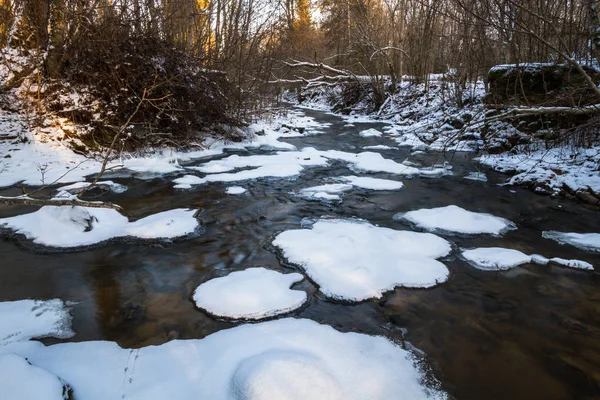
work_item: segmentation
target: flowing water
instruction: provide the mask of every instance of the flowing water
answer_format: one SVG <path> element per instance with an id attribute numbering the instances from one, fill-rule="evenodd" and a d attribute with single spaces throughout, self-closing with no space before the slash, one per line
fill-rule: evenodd
<path id="1" fill-rule="evenodd" d="M 296 179 L 258 180 L 241 183 L 249 192 L 240 196 L 226 195 L 223 184 L 207 184 L 185 191 L 172 189 L 174 176 L 165 176 L 151 180 L 113 179 L 130 187 L 124 194 L 105 194 L 100 199 L 119 203 L 133 219 L 169 209 L 184 207 L 201 208 L 205 232 L 198 238 L 162 246 L 114 244 L 83 252 L 42 254 L 28 250 L 11 239 L 0 241 L 0 301 L 57 298 L 72 302 L 75 336 L 70 341 L 111 340 L 125 347 L 142 347 L 176 339 L 199 338 L 237 324 L 214 319 L 194 307 L 190 297 L 195 287 L 206 280 L 255 265 L 289 272 L 270 245 L 273 236 L 282 231 L 299 228 L 303 218 L 328 216 L 363 218 L 377 225 L 402 230 L 411 228 L 391 218 L 399 212 L 454 204 L 472 211 L 485 212 L 512 220 L 519 228 L 498 239 L 490 236 L 463 237 L 443 236 L 459 247 L 507 247 L 546 256 L 581 259 L 600 267 L 600 256 L 541 238 L 541 231 L 598 232 L 600 225 L 599 211 L 570 201 L 536 195 L 525 189 L 497 186 L 507 177 L 487 170 L 488 182 L 465 180 L 463 176 L 479 168 L 472 154 L 443 154 L 434 152 L 411 156 L 408 148 L 380 151 L 385 157 L 401 162 L 408 158 L 425 166 L 448 161 L 453 167 L 454 176 L 409 179 L 381 173 L 368 176 L 400 180 L 406 184 L 401 191 L 383 192 L 356 189 L 347 193 L 339 205 L 306 200 L 290 194 L 299 189 L 324 183 L 325 178 L 356 174 L 337 161 L 327 167 L 308 168 Z M 385 335 L 397 341 L 405 340 L 425 353 L 427 363 L 446 391 L 458 399 L 600 399 L 600 274 L 552 266 L 526 265 L 501 273 L 478 271 L 455 257 L 444 260 L 452 275 L 446 283 L 428 290 L 397 289 L 378 300 L 346 305 L 324 299 L 313 284 L 306 280 L 295 287 L 309 292 L 309 304 L 291 315 L 329 324 L 339 330 Z M 388 138 L 361 138 L 357 132 L 370 127 L 381 128 L 381 123 L 358 124 L 350 129 L 341 118 L 314 111 L 305 112 L 319 121 L 332 123 L 321 135 L 285 140 L 300 148 L 308 146 L 359 153 L 364 145 L 393 144 Z M 0 210 L 0 217 L 27 212 L 34 209 L 25 207 Z"/>

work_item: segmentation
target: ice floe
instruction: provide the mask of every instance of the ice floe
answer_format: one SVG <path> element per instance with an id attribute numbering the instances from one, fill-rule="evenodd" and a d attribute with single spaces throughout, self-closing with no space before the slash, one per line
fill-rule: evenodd
<path id="1" fill-rule="evenodd" d="M 509 220 L 484 213 L 477 213 L 469 211 L 454 205 L 430 209 L 424 209 L 396 214 L 393 219 L 407 221 L 427 231 L 464 234 L 489 234 L 497 236 L 504 234 L 508 230 L 516 229 L 516 225 Z"/>
<path id="2" fill-rule="evenodd" d="M 307 300 L 306 292 L 298 290 L 291 290 L 290 286 L 305 279 L 300 273 L 283 274 L 279 272 L 260 267 L 232 272 L 226 276 L 212 279 L 198 286 L 193 295 L 194 303 L 200 308 L 215 316 L 233 319 L 241 319 L 256 320 L 271 317 L 292 311 L 302 306 Z"/>
<path id="3" fill-rule="evenodd" d="M 413 287 L 430 287 L 447 280 L 449 272 L 445 265 L 435 259 L 448 254 L 451 250 L 450 244 L 445 240 L 432 234 L 393 230 L 372 225 L 365 221 L 353 220 L 333 220 L 323 219 L 315 222 L 311 229 L 302 229 L 285 231 L 276 237 L 273 244 L 282 250 L 283 255 L 289 262 L 301 266 L 312 280 L 320 286 L 320 291 L 329 297 L 342 300 L 355 301 L 381 297 L 383 292 L 391 290 L 396 286 Z"/>
<path id="4" fill-rule="evenodd" d="M 364 146 L 363 149 L 368 150 L 391 150 L 395 148 L 390 146 L 384 145 L 374 145 L 372 146 Z"/>
<path id="5" fill-rule="evenodd" d="M 214 160 L 197 167 L 190 168 L 209 175 L 201 178 L 193 175 L 188 175 L 174 180 L 176 189 L 189 189 L 193 185 L 199 185 L 211 182 L 232 182 L 263 178 L 280 178 L 297 176 L 307 166 L 325 166 L 329 161 L 313 148 L 306 148 L 300 151 L 279 152 L 273 155 L 257 155 L 242 157 L 238 155 L 233 155 L 221 160 Z M 246 169 L 236 172 L 228 172 L 242 168 L 255 168 L 253 169 Z"/>
<path id="6" fill-rule="evenodd" d="M 464 175 L 464 179 L 478 181 L 487 182 L 487 175 L 486 177 L 485 173 L 481 172 L 473 171 L 475 172 L 471 172 L 465 176 Z"/>
<path id="7" fill-rule="evenodd" d="M 95 187 L 106 190 L 116 193 L 122 193 L 127 190 L 127 186 L 116 183 L 112 181 L 100 181 L 95 184 Z M 91 182 L 78 182 L 65 186 L 57 188 L 58 192 L 67 192 L 71 194 L 78 194 L 91 185 Z"/>
<path id="8" fill-rule="evenodd" d="M 547 258 L 537 254 L 527 255 L 517 250 L 504 248 L 492 247 L 487 248 L 463 249 L 460 256 L 471 265 L 476 268 L 487 271 L 506 270 L 528 263 L 533 263 L 541 265 L 546 265 L 551 263 L 575 269 L 594 270 L 593 266 L 585 261 L 577 260 L 568 260 L 560 258 Z"/>
<path id="9" fill-rule="evenodd" d="M 582 250 L 594 252 L 600 252 L 600 233 L 571 233 L 555 231 L 545 231 L 541 234 L 544 238 L 553 240 L 561 244 L 568 244 Z"/>
<path id="10" fill-rule="evenodd" d="M 24 300 L 5 302 L 0 302 L 0 346 L 6 345 L 10 343 L 35 338 L 55 337 L 56 338 L 68 338 L 74 335 L 70 327 L 71 321 L 71 316 L 63 301 L 56 299 L 43 301 L 41 300 Z"/>
<path id="11" fill-rule="evenodd" d="M 362 137 L 378 137 L 382 136 L 382 132 L 378 131 L 379 130 L 372 128 L 368 128 L 370 129 L 363 130 L 358 134 Z"/>
<path id="12" fill-rule="evenodd" d="M 194 216 L 197 210 L 185 209 L 175 209 L 151 215 L 130 223 L 127 218 L 114 209 L 73 206 L 44 206 L 35 212 L 8 218 L 0 219 L 0 227 L 7 228 L 38 244 L 51 247 L 70 248 L 94 245 L 114 238 L 125 237 L 130 237 L 142 239 L 160 239 L 169 240 L 195 233 L 199 227 L 198 221 Z"/>
<path id="13" fill-rule="evenodd" d="M 339 201 L 342 199 L 341 194 L 352 189 L 354 187 L 350 184 L 334 183 L 332 184 L 326 184 L 307 188 L 301 189 L 299 193 L 300 197 L 303 197 L 308 199 L 328 201 Z"/>
<path id="14" fill-rule="evenodd" d="M 38 342 L 22 342 L 0 348 L 0 354 L 14 353 L 28 360 L 33 365 L 61 378 L 71 386 L 75 397 L 88 400 L 100 400 L 125 398 L 151 400 L 175 399 L 180 400 L 270 400 L 274 399 L 385 400 L 401 396 L 413 400 L 447 398 L 446 394 L 434 388 L 428 388 L 423 384 L 425 377 L 416 364 L 413 354 L 384 338 L 355 333 L 341 333 L 330 327 L 310 320 L 290 318 L 240 326 L 215 333 L 200 340 L 176 340 L 161 345 L 134 349 L 122 349 L 117 344 L 105 341 L 68 343 L 45 346 Z"/>
<path id="15" fill-rule="evenodd" d="M 531 257 L 517 250 L 504 248 L 491 247 L 489 248 L 479 248 L 462 251 L 461 256 L 470 264 L 476 268 L 483 270 L 505 270 L 527 263 L 531 262 Z"/>
<path id="16" fill-rule="evenodd" d="M 245 188 L 238 186 L 231 186 L 226 188 L 226 192 L 227 194 L 236 195 L 242 194 L 246 192 L 247 191 Z"/>
<path id="17" fill-rule="evenodd" d="M 379 190 L 398 190 L 404 187 L 404 185 L 402 182 L 384 179 L 374 178 L 369 177 L 347 176 L 336 178 L 351 185 L 362 189 Z"/>

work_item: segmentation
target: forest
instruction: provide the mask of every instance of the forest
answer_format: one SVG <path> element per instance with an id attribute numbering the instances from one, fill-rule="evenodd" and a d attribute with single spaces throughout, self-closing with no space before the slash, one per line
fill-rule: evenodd
<path id="1" fill-rule="evenodd" d="M 600 0 L 0 0 L 0 400 L 367 400 L 465 400 L 600 399 L 600 332 L 598 272 L 600 253 Z"/>

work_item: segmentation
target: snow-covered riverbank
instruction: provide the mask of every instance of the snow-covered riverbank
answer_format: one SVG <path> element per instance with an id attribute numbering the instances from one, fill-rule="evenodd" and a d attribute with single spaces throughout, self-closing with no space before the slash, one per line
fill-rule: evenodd
<path id="1" fill-rule="evenodd" d="M 467 151 L 481 154 L 480 163 L 497 171 L 511 175 L 506 181 L 506 185 L 520 185 L 529 187 L 537 193 L 572 197 L 590 204 L 600 204 L 600 143 L 594 142 L 589 149 L 567 141 L 560 144 L 551 144 L 519 130 L 506 120 L 495 119 L 495 112 L 485 109 L 482 99 L 486 91 L 483 83 L 468 86 L 463 95 L 463 105 L 459 107 L 449 85 L 433 81 L 426 92 L 425 86 L 403 81 L 396 93 L 389 96 L 379 109 L 374 109 L 367 91 L 357 103 L 343 107 L 340 103 L 342 87 L 326 87 L 311 89 L 305 92 L 303 101 L 299 103 L 296 94 L 289 93 L 287 100 L 298 106 L 330 112 L 335 110 L 350 123 L 358 121 L 381 121 L 391 124 L 384 134 L 395 140 L 398 146 L 408 146 L 414 151 Z"/>

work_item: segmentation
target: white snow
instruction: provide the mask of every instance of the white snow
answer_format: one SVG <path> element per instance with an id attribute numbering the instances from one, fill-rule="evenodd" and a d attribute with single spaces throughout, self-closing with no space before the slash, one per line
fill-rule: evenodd
<path id="1" fill-rule="evenodd" d="M 234 319 L 241 319 L 256 320 L 271 317 L 292 311 L 302 306 L 307 300 L 306 292 L 297 290 L 291 290 L 290 286 L 305 279 L 302 275 L 297 273 L 283 274 L 279 272 L 260 267 L 233 272 L 226 276 L 212 279 L 198 286 L 193 295 L 193 299 L 198 307 L 216 316 Z"/>
<path id="2" fill-rule="evenodd" d="M 381 137 L 383 133 L 373 128 L 369 128 L 360 132 L 359 135 L 362 137 Z"/>
<path id="3" fill-rule="evenodd" d="M 369 177 L 347 176 L 336 178 L 351 185 L 362 189 L 379 190 L 398 190 L 404 187 L 404 185 L 402 182 L 384 179 L 374 178 Z"/>
<path id="4" fill-rule="evenodd" d="M 471 180 L 486 182 L 487 182 L 487 178 L 485 174 L 486 173 L 474 171 L 472 172 L 471 172 L 465 176 L 464 175 L 464 179 Z"/>
<path id="5" fill-rule="evenodd" d="M 363 149 L 368 150 L 391 150 L 395 148 L 386 145 L 373 145 L 371 146 L 364 146 Z"/>
<path id="6" fill-rule="evenodd" d="M 412 166 L 408 166 L 383 157 L 380 153 L 370 152 L 364 152 L 356 154 L 333 150 L 323 151 L 323 156 L 328 158 L 345 161 L 351 163 L 351 168 L 356 171 L 367 172 L 382 172 L 399 175 L 414 176 L 418 175 L 427 176 L 435 176 L 435 177 L 452 174 L 448 167 L 417 168 Z"/>
<path id="7" fill-rule="evenodd" d="M 245 188 L 238 186 L 231 186 L 226 188 L 226 192 L 227 194 L 236 195 L 242 194 L 246 192 L 247 191 Z"/>
<path id="8" fill-rule="evenodd" d="M 34 186 L 85 181 L 85 177 L 100 172 L 101 162 L 75 153 L 59 137 L 64 135 L 61 127 L 50 128 L 33 132 L 26 128 L 26 123 L 20 115 L 0 111 L 0 131 L 29 139 L 27 143 L 11 143 L 4 141 L 0 144 L 0 187 L 6 187 L 19 182 Z M 320 129 L 330 124 L 317 122 L 314 118 L 305 116 L 301 112 L 295 111 L 286 116 L 278 116 L 269 121 L 264 121 L 251 125 L 249 130 L 263 133 L 250 136 L 248 140 L 238 143 L 228 143 L 218 140 L 202 143 L 203 149 L 183 152 L 170 149 L 157 150 L 142 156 L 124 153 L 120 159 L 112 161 L 108 166 L 112 172 L 122 170 L 134 172 L 134 177 L 141 179 L 151 178 L 155 176 L 184 171 L 179 162 L 205 158 L 221 154 L 227 149 L 259 148 L 269 150 L 296 150 L 295 146 L 277 140 L 282 137 L 291 136 L 280 130 L 282 124 L 295 124 L 307 130 L 301 136 L 319 133 Z"/>
<path id="9" fill-rule="evenodd" d="M 600 160 L 600 152 L 598 148 L 585 149 L 572 146 L 565 146 L 547 150 L 544 143 L 538 146 L 534 145 L 526 147 L 520 147 L 517 153 L 505 153 L 494 155 L 485 155 L 479 158 L 481 163 L 501 172 L 517 173 L 508 180 L 508 185 L 536 185 L 551 193 L 559 193 L 565 186 L 570 190 L 575 192 L 579 190 L 590 190 L 596 193 L 600 193 L 600 173 L 598 173 L 598 164 Z"/>
<path id="10" fill-rule="evenodd" d="M 45 337 L 68 338 L 74 335 L 70 328 L 71 318 L 69 312 L 62 301 L 57 299 L 43 301 L 39 300 L 23 300 L 7 302 L 0 302 L 0 347 L 13 342 Z"/>
<path id="11" fill-rule="evenodd" d="M 594 252 L 600 252 L 600 233 L 572 233 L 553 231 L 545 231 L 541 234 L 544 238 L 553 240 L 561 244 L 568 244 L 582 250 Z"/>
<path id="12" fill-rule="evenodd" d="M 474 267 L 483 270 L 507 270 L 522 264 L 531 262 L 531 257 L 519 251 L 512 249 L 493 247 L 488 248 L 479 248 L 462 251 L 461 256 Z"/>
<path id="13" fill-rule="evenodd" d="M 104 189 L 111 191 L 115 193 L 122 193 L 127 190 L 127 186 L 119 184 L 109 180 L 110 181 L 101 181 L 97 182 L 95 186 Z M 60 187 L 57 189 L 60 193 L 62 191 L 74 194 L 78 194 L 84 189 L 91 185 L 91 182 L 78 182 L 65 186 Z"/>
<path id="14" fill-rule="evenodd" d="M 571 268 L 578 269 L 589 270 L 593 271 L 594 269 L 593 265 L 584 261 L 580 260 L 570 259 L 566 259 L 555 257 L 556 258 L 551 258 L 549 261 L 556 264 Z"/>
<path id="15" fill-rule="evenodd" d="M 447 398 L 446 393 L 423 387 L 424 375 L 416 366 L 413 355 L 385 338 L 355 333 L 341 333 L 330 327 L 310 320 L 289 318 L 273 321 L 243 325 L 215 333 L 201 340 L 175 340 L 162 345 L 133 349 L 123 349 L 114 343 L 107 341 L 67 343 L 48 346 L 35 342 L 22 342 L 6 347 L 0 347 L 0 354 L 15 353 L 26 358 L 34 365 L 60 377 L 72 387 L 76 398 L 90 400 L 127 399 L 161 400 L 167 399 L 188 400 L 206 399 L 217 400 L 305 400 L 384 400 L 401 397 L 413 400 Z"/>
<path id="16" fill-rule="evenodd" d="M 175 209 L 148 216 L 131 223 L 127 218 L 114 209 L 96 208 L 86 208 L 78 206 L 45 206 L 32 213 L 8 218 L 0 219 L 0 227 L 4 226 L 24 235 L 35 243 L 47 246 L 66 248 L 93 245 L 116 237 L 133 237 L 145 239 L 172 239 L 194 233 L 198 227 L 198 222 L 194 216 L 197 210 L 183 209 Z"/>
<path id="17" fill-rule="evenodd" d="M 560 258 L 547 258 L 537 254 L 527 255 L 517 250 L 494 247 L 462 250 L 461 257 L 471 265 L 476 268 L 487 271 L 502 270 L 507 270 L 526 263 L 533 263 L 541 265 L 546 265 L 551 263 L 575 269 L 594 270 L 593 266 L 585 261 L 577 260 L 568 260 Z"/>
<path id="18" fill-rule="evenodd" d="M 509 230 L 516 229 L 516 225 L 509 220 L 484 213 L 477 213 L 469 211 L 454 205 L 430 209 L 424 209 L 396 214 L 393 219 L 400 220 L 405 220 L 423 229 L 430 231 L 436 231 L 449 233 L 468 234 L 489 234 L 497 236 L 501 235 Z"/>
<path id="19" fill-rule="evenodd" d="M 246 180 L 265 178 L 281 178 L 298 176 L 306 167 L 315 166 L 327 166 L 329 160 L 338 160 L 352 164 L 350 168 L 357 171 L 368 172 L 385 172 L 393 174 L 411 176 L 415 175 L 430 176 L 441 176 L 451 174 L 450 167 L 446 166 L 426 168 L 419 168 L 398 163 L 392 160 L 383 158 L 381 154 L 373 152 L 351 153 L 336 150 L 320 151 L 309 147 L 298 151 L 290 151 L 278 152 L 272 155 L 259 155 L 245 156 L 233 155 L 223 159 L 210 161 L 199 166 L 188 168 L 207 174 L 204 178 L 188 174 L 174 180 L 175 188 L 188 189 L 195 185 L 199 185 L 211 182 L 234 182 Z M 237 172 L 229 172 L 237 169 L 243 169 Z"/>
<path id="20" fill-rule="evenodd" d="M 189 168 L 208 174 L 202 178 L 190 175 L 175 179 L 176 188 L 187 189 L 194 185 L 199 185 L 211 182 L 232 182 L 263 178 L 280 178 L 297 176 L 306 166 L 322 166 L 327 165 L 327 159 L 322 156 L 319 151 L 312 148 L 306 148 L 301 151 L 295 151 L 279 152 L 273 155 L 257 155 L 242 157 L 238 155 L 233 155 L 221 160 L 214 160 L 197 167 Z M 238 172 L 228 172 L 242 168 L 255 168 L 242 170 Z"/>
<path id="21" fill-rule="evenodd" d="M 0 355 L 0 399 L 7 400 L 65 400 L 63 382 L 56 376 L 42 369 L 32 365 L 22 357 L 11 353 Z"/>
<path id="22" fill-rule="evenodd" d="M 336 184 L 327 184 L 306 188 L 300 190 L 299 195 L 303 198 L 330 201 L 340 201 L 342 193 L 350 190 L 354 187 L 349 184 L 334 183 Z"/>
<path id="23" fill-rule="evenodd" d="M 371 298 L 380 298 L 385 291 L 392 290 L 395 286 L 414 287 L 430 287 L 447 280 L 449 272 L 445 265 L 435 259 L 448 254 L 451 249 L 450 244 L 441 238 L 432 234 L 393 230 L 374 226 L 365 221 L 351 220 L 333 220 L 321 219 L 310 228 L 286 231 L 276 237 L 273 244 L 281 249 L 285 258 L 290 262 L 301 266 L 306 272 L 320 287 L 320 291 L 329 297 L 352 301 L 359 301 Z"/>

